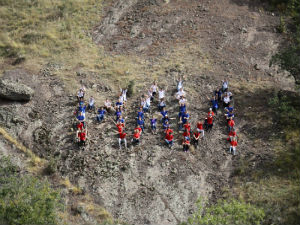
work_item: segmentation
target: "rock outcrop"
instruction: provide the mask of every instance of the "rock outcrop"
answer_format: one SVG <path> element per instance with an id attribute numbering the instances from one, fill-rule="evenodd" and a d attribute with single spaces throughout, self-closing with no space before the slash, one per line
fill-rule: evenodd
<path id="1" fill-rule="evenodd" d="M 28 101 L 32 98 L 34 94 L 34 90 L 33 90 L 29 87 L 23 84 L 22 84 L 12 81 L 5 79 L 1 80 L 0 81 L 0 98 L 2 98 L 15 101 Z"/>

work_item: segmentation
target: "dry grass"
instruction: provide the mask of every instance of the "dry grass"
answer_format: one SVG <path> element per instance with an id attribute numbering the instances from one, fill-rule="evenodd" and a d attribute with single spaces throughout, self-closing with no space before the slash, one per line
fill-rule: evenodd
<path id="1" fill-rule="evenodd" d="M 40 158 L 33 153 L 32 150 L 29 149 L 25 147 L 25 146 L 18 142 L 18 140 L 12 137 L 5 129 L 0 127 L 0 135 L 2 135 L 7 141 L 13 145 L 18 149 L 24 153 L 26 154 L 26 156 L 30 158 L 30 164 L 29 168 L 31 172 L 35 172 L 36 173 L 46 166 L 46 162 L 45 160 Z"/>

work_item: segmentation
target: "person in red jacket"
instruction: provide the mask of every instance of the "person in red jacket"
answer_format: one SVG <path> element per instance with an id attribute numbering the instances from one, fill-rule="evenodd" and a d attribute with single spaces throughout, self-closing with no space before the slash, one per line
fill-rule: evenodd
<path id="1" fill-rule="evenodd" d="M 80 143 L 79 141 L 80 144 L 78 145 L 85 146 L 86 144 L 87 132 L 84 128 L 80 133 L 79 131 L 79 139 Z"/>
<path id="2" fill-rule="evenodd" d="M 81 131 L 82 129 L 83 131 L 84 126 L 85 125 L 81 122 L 80 121 L 77 125 L 77 129 Z"/>
<path id="3" fill-rule="evenodd" d="M 142 133 L 142 129 L 138 124 L 134 131 L 135 133 L 137 131 L 140 135 Z"/>
<path id="4" fill-rule="evenodd" d="M 118 133 L 122 133 L 122 132 L 124 128 L 124 124 L 118 122 L 116 125 L 118 130 Z"/>
<path id="5" fill-rule="evenodd" d="M 203 124 L 199 121 L 198 120 L 197 127 L 197 131 L 201 133 L 202 134 L 201 136 L 203 139 L 204 135 L 204 131 Z"/>
<path id="6" fill-rule="evenodd" d="M 121 143 L 124 142 L 125 147 L 127 150 L 127 145 L 126 136 L 127 134 L 123 131 L 119 133 L 119 140 L 118 138 L 120 150 L 122 149 Z"/>
<path id="7" fill-rule="evenodd" d="M 237 144 L 237 139 L 235 136 L 230 143 L 230 147 L 229 152 L 232 153 L 234 154 L 232 155 L 236 155 L 236 149 L 238 142 Z"/>
<path id="8" fill-rule="evenodd" d="M 185 130 L 183 134 L 184 139 L 186 137 L 190 138 L 190 132 L 187 130 Z"/>
<path id="9" fill-rule="evenodd" d="M 167 144 L 169 148 L 172 148 L 173 144 L 173 137 L 172 133 L 174 132 L 169 131 L 171 132 L 166 133 L 165 137 L 165 141 Z"/>
<path id="10" fill-rule="evenodd" d="M 207 125 L 208 131 L 212 130 L 213 124 L 213 116 L 209 116 L 208 118 L 207 116 Z"/>
<path id="11" fill-rule="evenodd" d="M 232 118 L 231 116 L 230 119 L 228 121 L 228 127 L 229 133 L 234 127 L 235 123 L 233 119 Z"/>
<path id="12" fill-rule="evenodd" d="M 140 143 L 140 139 L 141 131 L 139 129 L 135 129 L 134 132 L 133 137 L 131 141 L 132 141 L 132 144 L 139 144 Z"/>
<path id="13" fill-rule="evenodd" d="M 201 134 L 197 129 L 193 134 L 193 142 L 196 148 L 198 147 L 200 135 Z"/>
<path id="14" fill-rule="evenodd" d="M 187 121 L 183 126 L 185 130 L 188 130 L 186 131 L 190 132 L 191 126 L 191 124 Z"/>
<path id="15" fill-rule="evenodd" d="M 226 140 L 231 142 L 235 136 L 236 138 L 237 136 L 237 134 L 234 128 L 229 132 L 228 136 L 230 137 L 226 138 L 228 139 Z"/>
<path id="16" fill-rule="evenodd" d="M 166 134 L 173 133 L 173 130 L 169 127 L 164 131 Z"/>
<path id="17" fill-rule="evenodd" d="M 212 117 L 216 115 L 215 114 L 212 109 L 213 108 L 209 108 L 209 111 L 207 116 L 209 117 L 212 116 Z"/>
<path id="18" fill-rule="evenodd" d="M 190 144 L 190 138 L 186 136 L 183 141 L 183 151 L 186 152 L 189 150 Z"/>

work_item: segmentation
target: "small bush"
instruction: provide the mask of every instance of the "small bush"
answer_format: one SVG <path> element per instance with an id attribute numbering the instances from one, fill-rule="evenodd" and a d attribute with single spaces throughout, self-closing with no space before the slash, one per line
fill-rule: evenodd
<path id="1" fill-rule="evenodd" d="M 134 80 L 130 80 L 129 83 L 127 90 L 128 90 L 127 95 L 128 97 L 132 97 L 135 93 L 135 81 Z"/>
<path id="2" fill-rule="evenodd" d="M 200 198 L 197 203 L 197 211 L 189 218 L 187 222 L 181 224 L 184 225 L 223 225 L 227 224 L 234 225 L 257 225 L 261 224 L 265 216 L 264 210 L 248 203 L 234 199 L 220 201 L 216 204 L 205 208 L 203 208 L 203 203 Z"/>
<path id="3" fill-rule="evenodd" d="M 2 157 L 0 159 L 0 224 L 16 225 L 29 224 L 57 224 L 57 210 L 59 206 L 59 194 L 51 188 L 49 183 L 46 181 L 42 181 L 30 175 L 21 176 L 18 172 L 18 168 L 13 165 L 9 159 L 10 158 Z"/>

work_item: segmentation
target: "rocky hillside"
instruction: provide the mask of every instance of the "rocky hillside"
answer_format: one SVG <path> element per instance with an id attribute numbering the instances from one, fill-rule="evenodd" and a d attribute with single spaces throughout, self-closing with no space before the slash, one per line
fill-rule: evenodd
<path id="1" fill-rule="evenodd" d="M 63 188 L 63 197 L 67 206 L 67 212 L 73 215 L 81 214 L 79 221 L 70 216 L 69 222 L 76 224 L 95 224 L 98 217 L 86 210 L 78 209 L 78 203 L 88 201 L 105 208 L 115 218 L 131 224 L 176 224 L 186 220 L 196 209 L 195 203 L 200 196 L 213 203 L 224 194 L 224 190 L 232 187 L 232 177 L 243 159 L 251 159 L 253 169 L 272 156 L 273 143 L 267 141 L 273 134 L 271 118 L 265 119 L 256 115 L 263 111 L 268 112 L 268 98 L 272 98 L 273 89 L 295 91 L 295 79 L 277 66 L 269 67 L 269 62 L 282 40 L 276 29 L 279 23 L 279 15 L 264 10 L 250 1 L 238 1 L 226 0 L 210 1 L 186 0 L 182 1 L 170 0 L 127 0 L 104 1 L 102 17 L 91 33 L 95 48 L 99 48 L 107 58 L 102 57 L 92 70 L 82 62 L 71 68 L 65 61 L 50 60 L 42 65 L 39 70 L 30 69 L 29 64 L 19 64 L 14 66 L 2 65 L 5 71 L 2 76 L 0 96 L 0 124 L 6 131 L 40 158 L 55 161 L 55 172 L 48 177 L 56 188 Z M 172 121 L 171 128 L 175 130 L 175 147 L 171 150 L 165 146 L 161 126 L 157 135 L 153 135 L 147 125 L 140 146 L 131 146 L 126 150 L 119 150 L 113 116 L 109 114 L 103 124 L 96 123 L 94 112 L 87 112 L 87 124 L 89 135 L 89 145 L 81 150 L 74 142 L 74 111 L 77 105 L 76 90 L 83 84 L 87 89 L 87 98 L 94 95 L 97 106 L 101 106 L 106 98 L 116 101 L 120 86 L 127 86 L 129 80 L 135 80 L 136 86 L 134 95 L 128 99 L 126 114 L 126 131 L 131 134 L 134 128 L 139 99 L 156 79 L 159 86 L 167 88 L 166 97 L 167 110 L 172 118 L 176 118 L 178 111 L 177 101 L 174 96 L 176 89 L 176 79 L 180 76 L 184 77 L 188 103 L 192 126 L 195 127 L 197 121 L 204 119 L 210 104 L 208 99 L 225 78 L 229 80 L 230 89 L 234 95 L 234 105 L 236 109 L 236 121 L 239 137 L 238 155 L 234 157 L 227 152 L 228 148 L 226 122 L 221 109 L 217 117 L 212 132 L 206 134 L 198 149 L 192 148 L 190 152 L 184 153 L 181 146 L 181 135 L 177 128 L 177 120 Z M 26 171 L 26 156 L 0 135 L 0 150 L 2 154 L 12 156 L 14 162 Z M 20 96 L 13 97 L 3 90 L 12 83 L 26 89 Z M 78 194 L 57 182 L 61 179 L 67 179 L 79 189 Z M 154 104 L 147 118 L 159 114 Z M 265 143 L 258 148 L 258 142 Z"/>

